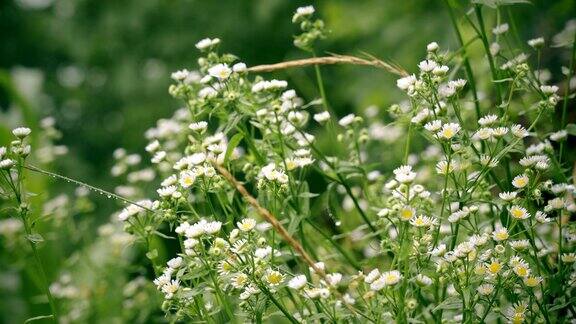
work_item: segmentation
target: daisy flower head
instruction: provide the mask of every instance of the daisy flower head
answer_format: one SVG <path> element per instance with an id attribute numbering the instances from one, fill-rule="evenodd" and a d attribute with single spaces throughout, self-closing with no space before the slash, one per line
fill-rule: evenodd
<path id="1" fill-rule="evenodd" d="M 529 247 L 529 243 L 530 244 L 528 240 L 522 239 L 524 240 L 517 240 L 509 242 L 509 244 L 514 250 L 518 251 L 522 251 Z"/>
<path id="2" fill-rule="evenodd" d="M 180 173 L 180 178 L 179 182 L 182 187 L 184 188 L 188 188 L 193 185 L 196 179 L 196 173 L 192 171 L 188 170 L 187 170 Z"/>
<path id="3" fill-rule="evenodd" d="M 307 279 L 305 275 L 300 275 L 293 277 L 288 283 L 288 287 L 289 287 L 295 290 L 299 290 L 305 287 L 307 283 Z"/>
<path id="4" fill-rule="evenodd" d="M 201 134 L 205 132 L 207 128 L 208 124 L 206 121 L 200 121 L 198 122 L 194 122 L 190 124 L 189 125 L 189 129 L 190 129 Z"/>
<path id="5" fill-rule="evenodd" d="M 496 227 L 496 229 L 492 232 L 492 236 L 493 240 L 499 242 L 508 239 L 509 235 L 507 228 L 503 227 Z"/>
<path id="6" fill-rule="evenodd" d="M 343 127 L 347 127 L 353 123 L 356 117 L 354 114 L 348 114 L 339 120 L 339 125 Z"/>
<path id="7" fill-rule="evenodd" d="M 14 129 L 13 128 L 12 133 L 13 135 L 20 139 L 22 139 L 26 137 L 31 134 L 31 129 L 26 127 L 18 127 Z"/>
<path id="8" fill-rule="evenodd" d="M 405 221 L 409 221 L 413 219 L 416 215 L 416 209 L 410 206 L 405 206 L 399 209 L 399 216 L 401 220 Z"/>
<path id="9" fill-rule="evenodd" d="M 381 277 L 380 278 L 384 280 L 385 284 L 388 286 L 392 286 L 397 284 L 402 278 L 402 276 L 399 271 L 395 270 L 394 270 L 382 273 Z"/>
<path id="10" fill-rule="evenodd" d="M 397 87 L 402 90 L 408 90 L 414 86 L 417 81 L 417 80 L 416 76 L 412 74 L 412 75 L 407 76 L 399 79 L 397 81 Z"/>
<path id="11" fill-rule="evenodd" d="M 237 63 L 232 66 L 232 70 L 237 73 L 245 72 L 247 69 L 247 65 L 245 63 L 241 62 Z"/>
<path id="12" fill-rule="evenodd" d="M 371 271 L 364 277 L 364 281 L 369 284 L 373 282 L 380 277 L 381 274 L 379 270 L 377 269 L 375 269 Z"/>
<path id="13" fill-rule="evenodd" d="M 311 5 L 308 6 L 298 7 L 295 13 L 292 18 L 292 22 L 294 23 L 298 22 L 307 17 L 311 16 L 315 12 L 315 8 Z"/>
<path id="14" fill-rule="evenodd" d="M 525 187 L 529 184 L 529 178 L 526 174 L 522 174 L 517 176 L 513 179 L 512 184 L 515 188 L 520 189 L 524 188 Z"/>
<path id="15" fill-rule="evenodd" d="M 513 218 L 518 220 L 522 220 L 526 219 L 530 217 L 530 215 L 526 209 L 522 207 L 515 205 L 509 209 L 510 214 Z"/>
<path id="16" fill-rule="evenodd" d="M 238 229 L 239 229 L 243 232 L 249 232 L 253 230 L 255 228 L 256 224 L 256 220 L 255 220 L 251 218 L 246 218 L 237 223 Z"/>
<path id="17" fill-rule="evenodd" d="M 209 75 L 216 78 L 220 80 L 225 80 L 231 75 L 232 71 L 228 65 L 226 64 L 221 64 L 223 63 L 212 66 L 208 70 Z"/>
<path id="18" fill-rule="evenodd" d="M 186 69 L 182 69 L 172 73 L 171 76 L 171 78 L 175 81 L 184 81 L 189 75 L 190 73 L 191 72 Z"/>
<path id="19" fill-rule="evenodd" d="M 439 174 L 445 175 L 449 174 L 453 172 L 455 168 L 455 163 L 449 163 L 448 161 L 444 160 L 440 161 L 436 164 L 436 172 Z"/>
<path id="20" fill-rule="evenodd" d="M 420 215 L 410 220 L 410 224 L 416 227 L 429 227 L 437 224 L 437 220 L 431 217 L 422 215 Z"/>
<path id="21" fill-rule="evenodd" d="M 212 39 L 208 38 L 204 38 L 195 44 L 195 47 L 200 50 L 203 50 L 208 49 L 219 44 L 220 43 L 220 39 L 218 38 L 214 38 Z"/>
<path id="22" fill-rule="evenodd" d="M 528 136 L 529 135 L 528 131 L 521 125 L 517 124 L 511 127 L 511 131 L 514 136 L 518 138 L 523 138 Z"/>
<path id="23" fill-rule="evenodd" d="M 561 257 L 561 260 L 566 263 L 572 263 L 576 262 L 576 253 L 563 253 Z"/>
<path id="24" fill-rule="evenodd" d="M 426 73 L 431 72 L 437 67 L 438 67 L 438 65 L 435 61 L 431 60 L 424 60 L 419 63 L 418 66 L 421 71 Z"/>
<path id="25" fill-rule="evenodd" d="M 249 280 L 248 276 L 246 274 L 242 273 L 238 273 L 234 275 L 233 275 L 231 279 L 231 284 L 234 288 L 238 289 L 242 289 L 243 288 L 248 284 Z"/>
<path id="26" fill-rule="evenodd" d="M 525 277 L 524 277 L 523 281 L 525 285 L 532 288 L 538 286 L 543 280 L 543 278 L 541 277 L 529 276 Z"/>
<path id="27" fill-rule="evenodd" d="M 528 40 L 527 43 L 530 46 L 536 49 L 538 49 L 544 46 L 545 41 L 543 37 L 538 37 L 540 38 L 536 38 Z"/>
<path id="28" fill-rule="evenodd" d="M 434 120 L 425 124 L 424 127 L 427 130 L 431 132 L 436 132 L 441 129 L 442 125 L 442 121 L 440 120 Z"/>
<path id="29" fill-rule="evenodd" d="M 177 191 L 177 187 L 173 185 L 165 187 L 164 187 L 157 189 L 157 193 L 158 193 L 160 197 L 169 197 L 174 195 Z"/>
<path id="30" fill-rule="evenodd" d="M 444 139 L 449 140 L 451 139 L 460 131 L 461 127 L 458 123 L 454 123 L 443 124 L 442 128 L 437 134 L 438 137 Z"/>
<path id="31" fill-rule="evenodd" d="M 511 192 L 503 192 L 499 193 L 499 195 L 500 199 L 505 200 L 503 201 L 510 202 L 517 198 L 517 192 L 513 191 Z"/>
<path id="32" fill-rule="evenodd" d="M 494 275 L 498 274 L 503 267 L 502 263 L 497 259 L 493 259 L 490 261 L 491 262 L 486 264 L 486 269 L 487 269 L 489 274 Z"/>
<path id="33" fill-rule="evenodd" d="M 493 28 L 492 31 L 495 34 L 493 35 L 498 35 L 506 33 L 509 29 L 509 25 L 506 23 L 499 25 Z"/>
<path id="34" fill-rule="evenodd" d="M 493 124 L 497 122 L 499 116 L 492 114 L 484 116 L 478 120 L 478 123 L 482 126 L 488 126 Z"/>
<path id="35" fill-rule="evenodd" d="M 428 44 L 427 47 L 426 46 L 428 52 L 436 52 L 439 48 L 439 46 L 437 42 L 432 42 Z"/>
<path id="36" fill-rule="evenodd" d="M 220 231 L 222 224 L 222 223 L 218 221 L 214 221 L 212 222 L 208 222 L 205 224 L 204 231 L 207 234 L 214 234 Z"/>
<path id="37" fill-rule="evenodd" d="M 416 173 L 412 171 L 412 166 L 408 165 L 404 165 L 395 169 L 393 172 L 395 175 L 395 179 L 400 183 L 408 183 L 412 182 L 415 178 L 417 174 Z"/>
<path id="38" fill-rule="evenodd" d="M 0 169 L 7 170 L 13 167 L 15 164 L 14 160 L 10 159 L 4 159 L 0 161 Z"/>
<path id="39" fill-rule="evenodd" d="M 278 271 L 274 270 L 270 270 L 265 274 L 264 279 L 265 281 L 272 286 L 276 286 L 280 285 L 283 281 L 285 276 Z"/>
<path id="40" fill-rule="evenodd" d="M 521 261 L 514 265 L 513 269 L 514 273 L 520 277 L 524 278 L 529 276 L 531 272 L 528 263 L 525 262 L 525 261 Z"/>
<path id="41" fill-rule="evenodd" d="M 487 140 L 493 137 L 494 131 L 492 128 L 486 127 L 482 127 L 475 132 L 473 136 L 473 139 L 478 140 Z"/>
<path id="42" fill-rule="evenodd" d="M 323 123 L 329 120 L 330 118 L 330 114 L 328 111 L 324 111 L 319 113 L 314 114 L 313 118 L 316 122 L 321 123 Z"/>
<path id="43" fill-rule="evenodd" d="M 557 93 L 559 89 L 559 87 L 554 85 L 542 85 L 541 84 L 540 89 L 545 95 L 552 95 Z"/>
<path id="44" fill-rule="evenodd" d="M 429 286 L 432 284 L 432 280 L 431 278 L 427 276 L 422 274 L 418 274 L 415 279 L 418 284 L 422 286 Z"/>
<path id="45" fill-rule="evenodd" d="M 491 295 L 495 288 L 493 284 L 486 283 L 479 286 L 477 290 L 480 295 L 486 296 Z"/>

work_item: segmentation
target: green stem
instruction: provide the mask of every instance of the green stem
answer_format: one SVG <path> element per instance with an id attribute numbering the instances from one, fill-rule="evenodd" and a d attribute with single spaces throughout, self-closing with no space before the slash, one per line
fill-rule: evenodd
<path id="1" fill-rule="evenodd" d="M 54 321 L 59 324 L 58 314 L 57 310 L 56 303 L 50 291 L 48 284 L 47 276 L 44 268 L 35 245 L 29 238 L 26 238 L 33 252 L 34 259 L 40 274 L 40 279 L 42 284 L 42 288 L 47 296 L 52 313 Z M 20 214 L 24 225 L 26 234 L 28 236 L 32 235 L 31 230 L 26 218 L 26 212 L 22 210 Z"/>
<path id="2" fill-rule="evenodd" d="M 18 179 L 20 191 L 14 190 L 15 196 L 19 206 L 19 213 L 23 223 L 27 237 L 26 238 L 32 250 L 36 265 L 40 273 L 40 278 L 42 285 L 42 287 L 48 299 L 50 307 L 52 312 L 53 318 L 56 323 L 59 323 L 58 314 L 56 303 L 51 293 L 49 288 L 47 276 L 34 242 L 29 239 L 32 234 L 30 225 L 28 222 L 28 208 L 24 200 L 26 196 L 24 188 L 24 172 L 22 167 L 24 163 L 23 159 L 19 164 L 18 168 L 19 174 Z M 8 178 L 12 179 L 9 173 Z"/>
<path id="3" fill-rule="evenodd" d="M 567 77 L 567 83 L 565 87 L 565 91 L 563 101 L 562 113 L 561 118 L 561 129 L 564 129 L 566 125 L 566 120 L 568 101 L 569 101 L 570 85 L 571 78 L 574 73 L 574 69 L 575 67 L 574 63 L 576 59 L 576 33 L 575 33 L 570 61 L 570 66 L 569 73 Z M 565 140 L 560 143 L 559 161 L 561 166 L 564 150 Z"/>
<path id="4" fill-rule="evenodd" d="M 409 124 L 407 133 L 407 137 L 405 145 L 404 155 L 403 162 L 404 164 L 408 164 L 408 160 L 410 149 L 411 139 L 411 135 L 412 131 L 411 130 L 412 126 L 412 122 L 413 121 L 409 120 Z"/>
<path id="5" fill-rule="evenodd" d="M 456 34 L 457 38 L 462 50 L 462 55 L 464 59 L 464 64 L 471 91 L 473 95 L 477 120 L 481 117 L 480 112 L 480 106 L 478 97 L 477 92 L 475 80 L 471 66 L 461 32 L 455 17 L 454 11 L 448 0 L 443 0 L 448 8 L 449 15 Z"/>
<path id="6" fill-rule="evenodd" d="M 314 65 L 316 79 L 318 87 L 322 100 L 324 107 L 327 111 L 331 112 L 328 103 L 325 91 L 323 80 L 320 69 L 319 65 Z M 313 57 L 317 57 L 314 51 L 313 52 Z"/>
<path id="7" fill-rule="evenodd" d="M 481 5 L 474 5 L 474 9 L 477 19 L 478 19 L 480 36 L 482 40 L 489 63 L 492 76 L 492 82 L 498 80 L 498 74 L 495 66 L 494 59 L 490 51 L 490 47 L 485 29 L 484 21 L 482 15 Z M 498 100 L 499 105 L 502 101 L 501 91 L 499 83 L 496 83 L 496 93 Z"/>

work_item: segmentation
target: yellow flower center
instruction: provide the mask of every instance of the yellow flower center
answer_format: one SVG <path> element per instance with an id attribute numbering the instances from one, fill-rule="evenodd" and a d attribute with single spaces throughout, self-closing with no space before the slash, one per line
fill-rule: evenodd
<path id="1" fill-rule="evenodd" d="M 391 285 L 395 284 L 398 280 L 398 277 L 396 275 L 392 274 L 388 274 L 385 276 L 385 280 L 386 284 Z"/>
<path id="2" fill-rule="evenodd" d="M 277 285 L 281 283 L 282 279 L 282 275 L 280 273 L 276 272 L 271 272 L 273 273 L 268 274 L 267 279 L 268 282 L 273 285 Z"/>
<path id="3" fill-rule="evenodd" d="M 528 269 L 526 267 L 522 266 L 518 266 L 516 269 L 516 272 L 518 276 L 524 277 L 528 275 Z"/>
<path id="4" fill-rule="evenodd" d="M 413 210 L 409 208 L 405 208 L 403 209 L 402 209 L 400 214 L 402 219 L 407 220 L 411 219 L 413 216 Z"/>
<path id="5" fill-rule="evenodd" d="M 451 128 L 447 128 L 445 129 L 444 129 L 442 133 L 443 137 L 448 138 L 450 138 L 454 136 L 454 132 Z"/>
<path id="6" fill-rule="evenodd" d="M 511 211 L 513 217 L 518 219 L 523 217 L 524 216 L 524 212 L 521 209 L 515 208 Z"/>
<path id="7" fill-rule="evenodd" d="M 492 274 L 496 274 L 497 273 L 501 270 L 502 266 L 500 263 L 496 262 L 492 262 L 488 267 L 488 269 Z"/>
<path id="8" fill-rule="evenodd" d="M 184 180 L 185 185 L 190 186 L 192 185 L 194 181 L 193 180 L 191 177 L 185 177 Z"/>
<path id="9" fill-rule="evenodd" d="M 287 162 L 286 160 L 286 164 L 287 170 L 291 171 L 292 170 L 296 168 L 297 166 L 296 162 L 292 160 L 288 160 Z"/>
<path id="10" fill-rule="evenodd" d="M 539 282 L 538 281 L 535 277 L 530 277 L 525 280 L 525 284 L 530 287 L 534 287 L 538 285 Z"/>
<path id="11" fill-rule="evenodd" d="M 515 181 L 515 185 L 518 187 L 522 187 L 526 186 L 527 182 L 526 184 L 526 179 L 524 178 L 520 178 Z"/>

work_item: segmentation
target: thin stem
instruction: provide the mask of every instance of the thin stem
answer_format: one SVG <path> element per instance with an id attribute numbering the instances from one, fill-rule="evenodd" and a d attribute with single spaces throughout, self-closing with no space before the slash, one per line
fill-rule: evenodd
<path id="1" fill-rule="evenodd" d="M 477 119 L 481 118 L 480 112 L 480 108 L 479 99 L 477 93 L 475 80 L 471 66 L 461 32 L 455 17 L 454 11 L 448 0 L 443 0 L 448 8 L 449 15 L 462 51 L 462 55 L 464 59 L 464 64 L 471 91 L 473 95 L 476 115 Z"/>
<path id="2" fill-rule="evenodd" d="M 498 74 L 495 66 L 494 59 L 490 51 L 490 47 L 485 29 L 484 22 L 482 15 L 481 5 L 475 5 L 474 8 L 475 13 L 478 20 L 480 36 L 482 40 L 489 63 L 490 68 L 492 76 L 492 82 L 498 80 Z M 496 93 L 498 100 L 498 104 L 500 104 L 502 100 L 501 92 L 499 83 L 497 83 L 495 87 L 496 89 Z"/>
<path id="3" fill-rule="evenodd" d="M 324 86 L 324 84 L 322 76 L 319 65 L 315 63 L 314 67 L 317 84 L 322 100 L 325 110 L 330 111 L 331 111 L 329 107 L 327 98 Z M 312 52 L 314 57 L 315 58 L 317 57 L 316 56 L 315 52 Z"/>
<path id="4" fill-rule="evenodd" d="M 32 242 L 29 238 L 32 233 L 29 225 L 27 219 L 27 211 L 21 209 L 20 215 L 22 219 L 25 229 L 25 231 L 28 237 L 25 239 L 28 241 L 31 248 L 32 249 L 35 262 L 40 273 L 40 279 L 42 284 L 42 288 L 47 296 L 52 313 L 54 321 L 59 324 L 58 313 L 56 303 L 50 291 L 48 284 L 47 276 L 34 242 Z"/>
<path id="5" fill-rule="evenodd" d="M 575 34 L 572 47 L 572 51 L 570 61 L 570 67 L 568 75 L 566 79 L 567 80 L 565 90 L 563 101 L 562 113 L 561 118 L 561 129 L 564 129 L 566 125 L 567 105 L 568 107 L 570 88 L 570 83 L 571 79 L 574 74 L 575 65 L 574 63 L 576 59 L 576 32 Z M 565 145 L 565 141 L 560 142 L 559 162 L 561 166 Z"/>
<path id="6" fill-rule="evenodd" d="M 28 219 L 28 207 L 25 201 L 26 196 L 24 184 L 24 180 L 25 178 L 22 166 L 25 164 L 23 158 L 18 165 L 18 183 L 19 191 L 14 190 L 15 197 L 19 205 L 19 213 L 23 223 L 27 237 L 26 238 L 33 252 L 35 261 L 40 273 L 40 279 L 42 284 L 42 288 L 47 296 L 54 320 L 57 324 L 59 321 L 57 308 L 55 300 L 51 294 L 46 273 L 40 258 L 34 242 L 31 239 L 32 231 Z M 12 180 L 10 174 L 7 175 Z"/>

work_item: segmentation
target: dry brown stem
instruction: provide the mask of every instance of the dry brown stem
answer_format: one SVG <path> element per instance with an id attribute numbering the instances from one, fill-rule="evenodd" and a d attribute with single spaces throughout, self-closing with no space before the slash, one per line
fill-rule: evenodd
<path id="1" fill-rule="evenodd" d="M 332 56 L 318 57 L 289 61 L 273 64 L 269 64 L 254 66 L 247 69 L 248 72 L 269 72 L 286 69 L 314 65 L 326 65 L 341 64 L 362 65 L 375 67 L 386 70 L 388 72 L 401 76 L 405 76 L 409 74 L 401 68 L 393 64 L 385 62 L 372 56 L 367 55 L 369 58 L 361 58 L 353 56 L 332 54 Z"/>
<path id="2" fill-rule="evenodd" d="M 215 167 L 222 176 L 227 179 L 228 182 L 233 185 L 249 204 L 253 206 L 262 217 L 272 225 L 272 226 L 282 237 L 302 258 L 313 270 L 324 279 L 326 275 L 324 271 L 316 266 L 314 261 L 303 248 L 299 242 L 294 239 L 272 213 L 265 208 L 261 206 L 258 202 L 245 188 L 227 169 L 218 164 L 214 163 Z"/>

